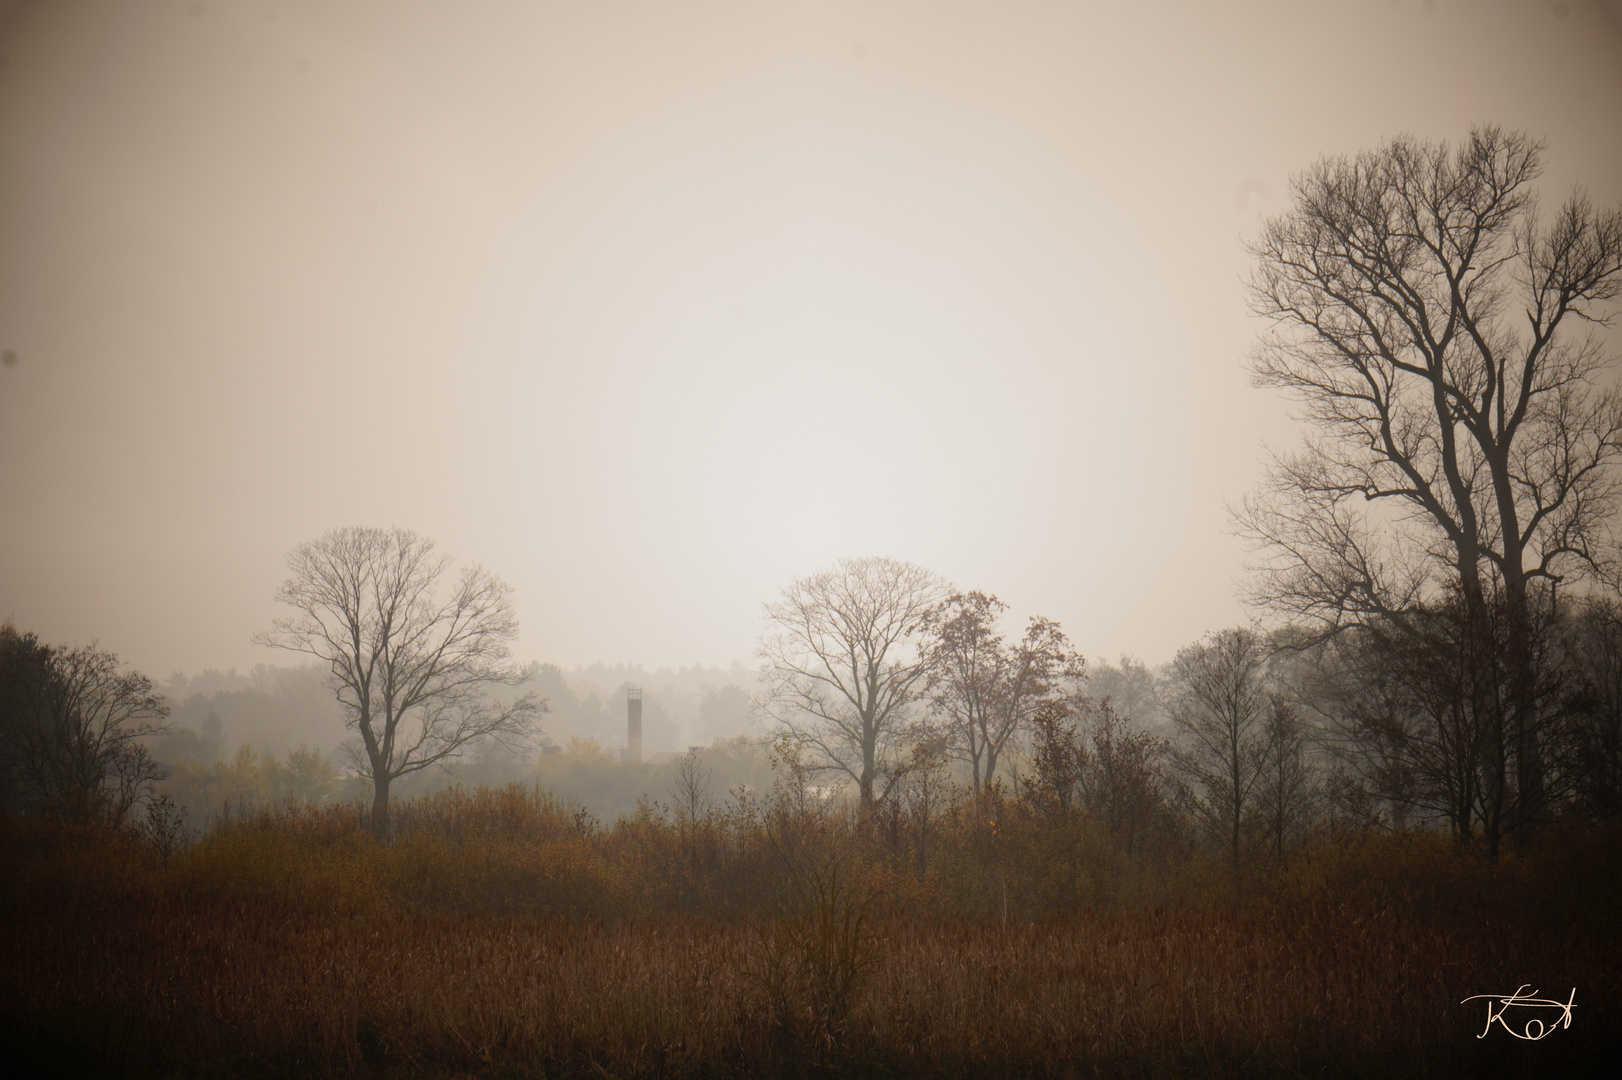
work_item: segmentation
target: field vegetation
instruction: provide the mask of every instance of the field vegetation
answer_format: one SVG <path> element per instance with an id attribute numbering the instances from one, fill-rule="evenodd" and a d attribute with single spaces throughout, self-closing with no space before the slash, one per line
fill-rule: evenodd
<path id="1" fill-rule="evenodd" d="M 817 795 L 787 766 L 770 792 L 712 797 L 695 758 L 664 798 L 607 825 L 534 786 L 446 790 L 393 806 L 390 837 L 376 836 L 363 805 L 287 805 L 219 818 L 204 835 L 189 834 L 158 801 L 140 830 L 113 830 L 45 815 L 5 818 L 0 1010 L 6 1052 L 31 1075 L 210 1076 L 1408 1076 L 1576 1075 L 1598 1071 L 1621 998 L 1622 839 L 1613 830 L 1549 831 L 1543 844 L 1493 859 L 1460 854 L 1446 833 L 1325 828 L 1283 856 L 1259 842 L 1241 864 L 1171 828 L 1124 834 L 1096 813 L 1060 810 L 1035 787 L 1014 794 L 947 789 L 871 814 Z M 1523 984 L 1562 1000 L 1575 987 L 1574 1023 L 1532 1043 L 1485 1027 L 1487 1008 L 1469 994 L 1512 993 Z"/>

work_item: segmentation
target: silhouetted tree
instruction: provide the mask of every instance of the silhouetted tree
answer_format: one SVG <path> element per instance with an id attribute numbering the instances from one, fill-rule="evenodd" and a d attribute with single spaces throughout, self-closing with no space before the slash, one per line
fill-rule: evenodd
<path id="1" fill-rule="evenodd" d="M 510 601 L 511 588 L 480 567 L 467 567 L 440 598 L 449 558 L 435 555 L 433 542 L 404 529 L 343 528 L 295 548 L 287 558 L 292 573 L 275 597 L 296 611 L 254 639 L 260 644 L 314 655 L 328 665 L 329 682 L 359 738 L 346 747 L 353 765 L 372 780 L 374 793 L 373 828 L 387 833 L 389 788 L 393 780 L 455 757 L 474 739 L 520 740 L 530 735 L 546 704 L 531 694 L 503 702 L 488 693 L 497 686 L 519 686 L 526 674 L 508 661 L 508 645 L 519 629 Z"/>
<path id="2" fill-rule="evenodd" d="M 1260 774 L 1256 794 L 1256 812 L 1276 859 L 1282 859 L 1288 847 L 1303 838 L 1312 817 L 1315 785 L 1313 772 L 1307 757 L 1307 730 L 1294 706 L 1278 692 L 1269 694 L 1269 705 L 1261 734 Z"/>
<path id="3" fill-rule="evenodd" d="M 1131 854 L 1153 849 L 1165 854 L 1181 831 L 1173 803 L 1177 788 L 1168 775 L 1172 748 L 1167 739 L 1133 726 L 1106 701 L 1090 701 L 1079 696 L 1046 703 L 1032 719 L 1032 770 L 1024 785 L 1026 798 L 1051 822 L 1061 824 L 1082 813 L 1101 826 L 1121 852 Z"/>
<path id="4" fill-rule="evenodd" d="M 1080 806 L 1102 824 L 1114 842 L 1128 854 L 1143 849 L 1158 832 L 1164 840 L 1176 831 L 1172 806 L 1173 786 L 1168 782 L 1167 768 L 1171 761 L 1171 744 L 1164 738 L 1141 729 L 1134 729 L 1127 718 L 1116 712 L 1108 700 L 1089 704 L 1081 711 L 1086 720 L 1085 737 L 1078 744 L 1077 754 Z"/>
<path id="5" fill-rule="evenodd" d="M 843 559 L 832 568 L 791 582 L 765 611 L 771 627 L 761 641 L 761 709 L 811 755 L 813 767 L 846 774 L 856 783 L 863 812 L 869 812 L 903 773 L 898 768 L 911 746 L 907 739 L 909 708 L 921 694 L 925 671 L 917 655 L 917 641 L 931 608 L 946 593 L 945 585 L 936 575 L 918 566 L 885 558 Z"/>
<path id="6" fill-rule="evenodd" d="M 142 740 L 161 733 L 168 710 L 163 698 L 153 692 L 151 680 L 138 672 L 120 670 L 116 655 L 91 646 L 71 649 L 42 645 L 35 635 L 19 633 L 9 622 L 0 627 L 0 729 L 12 803 L 24 808 L 51 809 L 81 819 L 120 824 L 135 804 L 147 796 L 163 773 L 150 758 Z"/>
<path id="7" fill-rule="evenodd" d="M 1577 714 L 1568 751 L 1574 781 L 1575 809 L 1590 820 L 1607 821 L 1622 817 L 1622 605 L 1613 595 L 1586 599 L 1563 630 L 1563 646 L 1571 661 Z"/>
<path id="8" fill-rule="evenodd" d="M 1087 679 L 1088 696 L 1097 701 L 1108 701 L 1118 716 L 1142 728 L 1162 729 L 1168 721 L 1160 701 L 1158 678 L 1142 660 L 1130 655 L 1122 654 L 1118 666 L 1105 661 L 1089 664 Z"/>
<path id="9" fill-rule="evenodd" d="M 1487 696 L 1466 705 L 1475 716 L 1505 729 L 1520 818 L 1533 821 L 1547 801 L 1535 708 L 1537 604 L 1553 590 L 1534 590 L 1602 563 L 1622 444 L 1622 407 L 1596 337 L 1584 335 L 1622 288 L 1622 211 L 1596 211 L 1579 191 L 1543 226 L 1532 187 L 1542 171 L 1542 145 L 1523 135 L 1485 126 L 1456 148 L 1401 137 L 1372 152 L 1321 161 L 1292 182 L 1293 208 L 1268 222 L 1254 245 L 1253 308 L 1274 325 L 1253 359 L 1256 382 L 1293 393 L 1320 434 L 1297 453 L 1277 457 L 1267 486 L 1236 515 L 1240 528 L 1268 554 L 1254 597 L 1330 635 L 1344 626 L 1403 617 L 1456 581 L 1470 627 L 1486 629 L 1494 590 L 1503 597 L 1505 690 L 1498 714 Z M 1488 641 L 1477 640 L 1472 667 L 1486 669 Z"/>
<path id="10" fill-rule="evenodd" d="M 906 803 L 907 822 L 915 840 L 919 874 L 927 872 L 930 842 L 939 830 L 941 820 L 951 803 L 953 786 L 947 774 L 947 754 L 943 740 L 930 738 L 915 745 L 906 775 L 904 791 Z"/>
<path id="11" fill-rule="evenodd" d="M 1243 826 L 1255 803 L 1255 794 L 1262 778 L 1269 699 L 1264 677 L 1266 650 L 1263 641 L 1249 629 L 1229 629 L 1209 635 L 1204 641 L 1180 650 L 1172 665 L 1167 688 L 1167 709 L 1178 735 L 1172 754 L 1177 769 L 1190 784 L 1186 793 L 1188 808 L 1206 829 L 1228 846 L 1234 867 L 1240 863 Z"/>
<path id="12" fill-rule="evenodd" d="M 1517 693 L 1537 739 L 1563 752 L 1573 718 L 1561 660 L 1551 652 L 1552 634 L 1539 620 L 1532 625 L 1529 672 L 1517 673 L 1510 664 L 1508 605 L 1500 591 L 1491 593 L 1474 609 L 1458 587 L 1441 600 L 1413 608 L 1398 619 L 1378 620 L 1348 631 L 1318 650 L 1318 676 L 1310 693 L 1315 707 L 1327 718 L 1334 755 L 1351 768 L 1357 787 L 1345 791 L 1355 798 L 1373 796 L 1393 804 L 1399 821 L 1408 808 L 1446 819 L 1461 849 L 1478 847 L 1493 855 L 1519 813 L 1522 790 L 1513 782 L 1514 742 L 1504 720 Z M 1538 795 L 1544 802 L 1565 794 L 1573 779 L 1557 753 Z"/>
<path id="13" fill-rule="evenodd" d="M 1084 772 L 1085 758 L 1081 745 L 1076 711 L 1071 702 L 1049 702 L 1032 717 L 1032 776 L 1026 783 L 1027 793 L 1034 803 L 1053 820 L 1063 822 L 1081 808 L 1080 785 Z"/>

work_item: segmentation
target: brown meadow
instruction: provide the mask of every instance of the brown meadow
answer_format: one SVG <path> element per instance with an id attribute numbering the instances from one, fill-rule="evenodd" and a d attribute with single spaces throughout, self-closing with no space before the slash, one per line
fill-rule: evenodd
<path id="1" fill-rule="evenodd" d="M 144 842 L 31 821 L 6 821 L 3 1020 L 8 1052 L 41 1075 L 708 1076 L 808 1075 L 943 1076 L 1219 1075 L 1460 1076 L 1593 1072 L 1615 1023 L 1619 979 L 1616 887 L 1622 847 L 1611 834 L 1554 834 L 1537 855 L 1491 862 L 1461 859 L 1430 834 L 1330 839 L 1241 881 L 1193 856 L 1168 868 L 1127 867 L 1161 894 L 1061 905 L 1051 882 L 1068 874 L 1078 896 L 1098 874 L 1086 830 L 1060 837 L 1006 809 L 995 852 L 960 817 L 925 863 L 837 813 L 813 821 L 675 819 L 654 810 L 606 829 L 587 827 L 539 792 L 512 789 L 440 796 L 399 807 L 402 834 L 386 845 L 368 837 L 357 809 L 286 809 L 241 820 L 164 859 Z M 1560 998 L 1576 987 L 1575 1021 L 1536 1043 L 1482 1030 L 1487 1013 L 1468 994 L 1510 993 L 1523 983 Z"/>

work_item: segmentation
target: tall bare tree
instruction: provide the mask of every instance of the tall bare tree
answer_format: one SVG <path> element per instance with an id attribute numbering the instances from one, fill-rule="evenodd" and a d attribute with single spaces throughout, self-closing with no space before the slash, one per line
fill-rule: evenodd
<path id="1" fill-rule="evenodd" d="M 972 782 L 977 795 L 991 782 L 1003 750 L 1043 707 L 1070 693 L 1084 676 L 1084 663 L 1055 621 L 1033 616 L 1021 641 L 1010 646 L 996 627 L 1007 606 L 994 596 L 976 591 L 951 595 L 928 614 L 921 657 L 926 670 L 925 691 L 931 710 L 945 721 L 949 747 L 970 765 Z"/>
<path id="2" fill-rule="evenodd" d="M 291 574 L 275 597 L 296 612 L 254 638 L 259 644 L 310 654 L 327 664 L 329 682 L 359 739 L 347 746 L 353 765 L 374 782 L 373 828 L 381 835 L 388 832 L 389 787 L 395 779 L 455 757 L 472 740 L 490 738 L 509 743 L 526 738 L 547 706 L 532 694 L 507 702 L 490 694 L 497 686 L 517 686 L 525 680 L 522 669 L 508 662 L 510 642 L 519 631 L 507 585 L 479 566 L 468 567 L 443 591 L 450 558 L 435 554 L 433 542 L 405 529 L 341 528 L 295 548 L 287 557 Z"/>
<path id="3" fill-rule="evenodd" d="M 1172 751 L 1175 767 L 1191 784 L 1186 793 L 1188 807 L 1211 834 L 1227 843 L 1234 867 L 1240 863 L 1244 820 L 1254 809 L 1265 762 L 1266 722 L 1271 708 L 1265 680 L 1266 647 L 1259 637 L 1249 629 L 1229 629 L 1209 635 L 1204 641 L 1180 650 L 1172 665 L 1167 684 L 1166 707 L 1178 736 Z"/>
<path id="4" fill-rule="evenodd" d="M 1281 694 L 1275 691 L 1269 695 L 1269 708 L 1262 727 L 1260 765 L 1256 812 L 1272 847 L 1274 860 L 1281 860 L 1290 844 L 1304 836 L 1310 823 L 1314 791 L 1314 776 L 1307 759 L 1307 731 L 1295 707 Z"/>
<path id="5" fill-rule="evenodd" d="M 938 576 L 916 565 L 886 558 L 841 559 L 833 568 L 791 582 L 765 610 L 770 626 L 761 643 L 761 707 L 784 731 L 812 753 L 816 767 L 849 776 L 857 785 L 863 811 L 871 811 L 902 775 L 912 743 L 907 737 L 911 706 L 921 695 L 925 670 L 918 657 L 917 642 L 930 610 L 947 591 Z"/>
<path id="6" fill-rule="evenodd" d="M 165 732 L 162 722 L 170 710 L 162 697 L 153 692 L 151 680 L 139 672 L 121 670 L 116 656 L 92 646 L 69 649 L 48 646 L 8 624 L 0 625 L 0 742 L 13 798 L 25 806 L 55 810 L 82 819 L 118 825 L 164 774 L 148 754 L 143 740 Z"/>
<path id="7" fill-rule="evenodd" d="M 1402 629 L 1410 612 L 1456 583 L 1473 627 L 1490 625 L 1486 608 L 1500 588 L 1506 603 L 1509 686 L 1500 722 L 1508 737 L 1521 816 L 1530 822 L 1546 799 L 1534 708 L 1535 605 L 1552 595 L 1552 584 L 1604 563 L 1622 439 L 1622 410 L 1596 330 L 1622 286 L 1622 211 L 1597 211 L 1579 190 L 1543 225 L 1533 187 L 1541 172 L 1543 145 L 1524 135 L 1484 126 L 1456 148 L 1403 137 L 1357 157 L 1325 159 L 1292 181 L 1293 208 L 1268 222 L 1253 247 L 1252 307 L 1273 324 L 1253 360 L 1255 381 L 1294 394 L 1318 432 L 1301 451 L 1276 458 L 1269 483 L 1236 514 L 1239 527 L 1268 554 L 1254 597 L 1325 634 L 1380 618 Z"/>

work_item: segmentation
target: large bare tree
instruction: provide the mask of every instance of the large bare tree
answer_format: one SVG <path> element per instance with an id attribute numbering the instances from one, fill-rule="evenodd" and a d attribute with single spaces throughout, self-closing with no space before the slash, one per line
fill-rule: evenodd
<path id="1" fill-rule="evenodd" d="M 373 829 L 386 835 L 391 781 L 457 756 L 470 741 L 489 737 L 508 743 L 528 736 L 546 704 L 531 694 L 507 701 L 491 694 L 496 687 L 521 685 L 524 671 L 509 662 L 509 644 L 519 630 L 507 585 L 479 566 L 469 566 L 445 587 L 450 558 L 435 554 L 433 542 L 406 529 L 341 528 L 293 549 L 287 558 L 291 574 L 275 597 L 295 610 L 254 639 L 260 644 L 310 654 L 328 665 L 330 683 L 359 739 L 348 746 L 353 764 L 374 782 Z"/>
<path id="2" fill-rule="evenodd" d="M 917 642 L 929 612 L 947 590 L 937 575 L 915 565 L 886 558 L 841 559 L 833 568 L 791 582 L 765 610 L 770 626 L 758 650 L 762 663 L 761 707 L 789 735 L 812 751 L 819 767 L 848 775 L 857 785 L 863 811 L 871 811 L 900 774 L 912 744 L 907 740 L 910 707 L 921 695 L 925 670 L 918 657 Z"/>
<path id="3" fill-rule="evenodd" d="M 1519 812 L 1530 822 L 1545 800 L 1535 707 L 1536 605 L 1553 597 L 1553 584 L 1605 564 L 1622 436 L 1622 410 L 1597 331 L 1622 286 L 1622 211 L 1597 211 L 1579 190 L 1544 224 L 1533 187 L 1542 170 L 1542 144 L 1524 135 L 1484 126 L 1455 148 L 1404 137 L 1354 157 L 1324 159 L 1292 181 L 1293 208 L 1266 223 L 1253 247 L 1253 308 L 1273 324 L 1253 359 L 1255 380 L 1295 395 L 1316 433 L 1299 452 L 1278 456 L 1265 489 L 1235 514 L 1240 528 L 1266 553 L 1254 597 L 1324 635 L 1378 619 L 1402 629 L 1411 614 L 1456 587 L 1466 607 L 1464 625 L 1487 626 L 1495 592 L 1505 603 L 1507 690 L 1499 717 L 1511 749 Z M 1483 687 L 1471 709 L 1487 715 L 1490 693 Z"/>
<path id="4" fill-rule="evenodd" d="M 1084 675 L 1084 663 L 1056 622 L 1033 616 L 1021 641 L 1010 646 L 996 626 L 1007 606 L 994 596 L 976 591 L 952 594 L 928 614 L 921 656 L 926 670 L 925 690 L 932 713 L 945 721 L 948 747 L 959 757 L 969 762 L 975 794 L 992 782 L 1002 751 L 1042 708 L 1073 692 Z"/>

